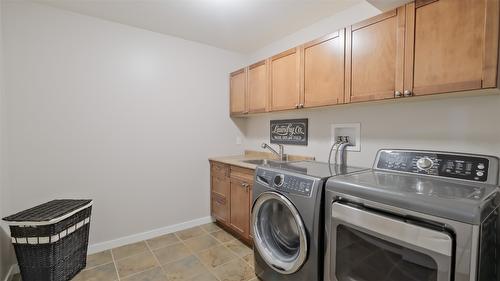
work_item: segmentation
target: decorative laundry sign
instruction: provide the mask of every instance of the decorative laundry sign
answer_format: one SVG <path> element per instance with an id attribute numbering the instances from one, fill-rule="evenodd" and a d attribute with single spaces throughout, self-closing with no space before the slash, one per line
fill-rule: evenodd
<path id="1" fill-rule="evenodd" d="M 307 146 L 308 142 L 308 119 L 291 119 L 287 120 L 270 120 L 270 142 L 274 144 L 302 145 Z"/>

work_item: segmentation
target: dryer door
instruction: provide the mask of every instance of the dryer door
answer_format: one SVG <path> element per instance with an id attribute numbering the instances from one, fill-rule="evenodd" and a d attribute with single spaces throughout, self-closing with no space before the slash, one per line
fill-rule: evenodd
<path id="1" fill-rule="evenodd" d="M 252 219 L 254 239 L 254 244 L 259 253 L 267 264 L 276 271 L 282 274 L 291 274 L 299 270 L 307 258 L 308 244 L 305 228 L 299 213 L 293 204 L 284 196 L 275 192 L 263 192 L 256 200 L 252 212 Z"/>

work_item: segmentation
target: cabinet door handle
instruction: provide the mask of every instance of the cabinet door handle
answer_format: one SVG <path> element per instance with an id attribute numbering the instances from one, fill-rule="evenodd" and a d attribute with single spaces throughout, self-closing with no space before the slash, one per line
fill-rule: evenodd
<path id="1" fill-rule="evenodd" d="M 405 90 L 404 92 L 404 96 L 407 97 L 409 97 L 413 95 L 412 91 L 408 90 Z"/>
<path id="2" fill-rule="evenodd" d="M 295 107 L 297 110 L 299 108 L 299 104 L 296 104 Z"/>
<path id="3" fill-rule="evenodd" d="M 401 97 L 402 95 L 403 94 L 399 91 L 395 91 L 394 96 L 397 98 Z"/>
<path id="4" fill-rule="evenodd" d="M 300 104 L 299 106 L 300 108 L 304 108 L 304 104 Z"/>
<path id="5" fill-rule="evenodd" d="M 244 191 L 249 192 L 249 187 L 251 186 L 247 183 L 241 183 L 241 186 L 246 190 Z"/>

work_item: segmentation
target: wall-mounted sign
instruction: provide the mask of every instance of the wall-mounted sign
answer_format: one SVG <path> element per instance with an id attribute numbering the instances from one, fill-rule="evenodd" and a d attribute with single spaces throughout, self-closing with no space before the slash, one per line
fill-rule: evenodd
<path id="1" fill-rule="evenodd" d="M 293 119 L 289 120 L 270 120 L 270 142 L 276 144 L 302 145 L 307 146 L 308 142 L 308 119 Z"/>

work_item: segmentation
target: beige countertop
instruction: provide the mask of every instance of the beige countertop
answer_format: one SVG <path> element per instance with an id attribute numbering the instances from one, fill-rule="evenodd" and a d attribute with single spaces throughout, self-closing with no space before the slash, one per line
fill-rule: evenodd
<path id="1" fill-rule="evenodd" d="M 254 151 L 250 151 L 246 150 L 243 155 L 239 155 L 216 157 L 212 157 L 208 160 L 213 161 L 241 167 L 255 170 L 258 165 L 243 162 L 243 161 L 252 160 L 265 159 L 276 160 L 276 158 L 273 154 L 266 152 Z M 310 160 L 314 160 L 314 157 L 306 156 L 289 155 L 289 161 Z"/>

